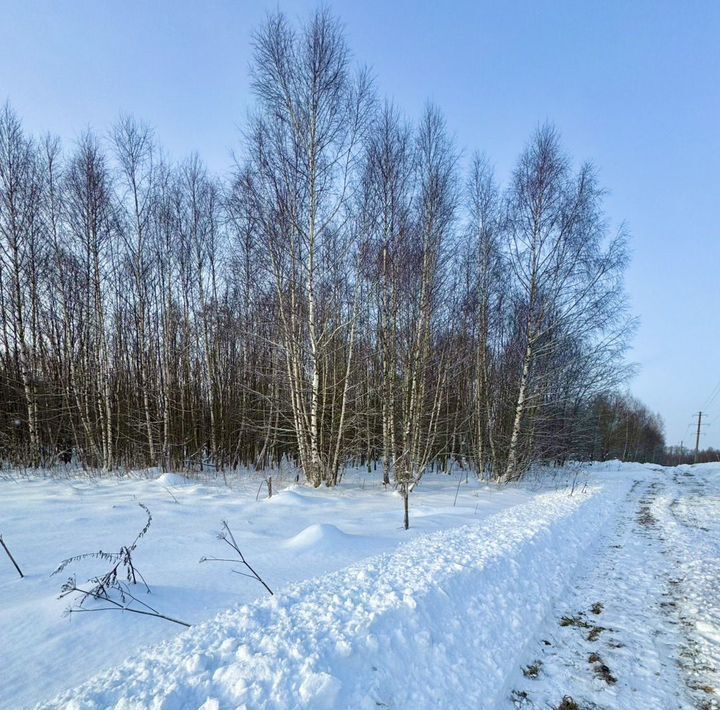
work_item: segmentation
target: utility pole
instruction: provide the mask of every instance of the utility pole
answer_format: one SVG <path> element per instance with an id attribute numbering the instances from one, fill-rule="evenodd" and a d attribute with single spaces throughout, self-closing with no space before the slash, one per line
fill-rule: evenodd
<path id="1" fill-rule="evenodd" d="M 696 437 L 696 444 L 695 451 L 694 462 L 697 463 L 699 452 L 699 446 L 701 429 L 702 411 L 699 411 L 698 416 L 697 430 Z"/>

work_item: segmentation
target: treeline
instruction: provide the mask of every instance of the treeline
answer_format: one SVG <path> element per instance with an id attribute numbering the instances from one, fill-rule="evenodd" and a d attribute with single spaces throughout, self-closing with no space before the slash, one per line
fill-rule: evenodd
<path id="1" fill-rule="evenodd" d="M 597 397 L 593 409 L 596 436 L 591 455 L 592 460 L 618 459 L 624 461 L 665 463 L 666 456 L 664 434 L 664 426 L 660 416 L 649 411 L 646 406 L 633 397 L 614 393 Z"/>
<path id="2" fill-rule="evenodd" d="M 459 156 L 438 109 L 429 106 L 414 126 L 391 103 L 378 101 L 367 72 L 353 67 L 340 25 L 322 10 L 297 29 L 278 13 L 255 34 L 252 85 L 256 101 L 234 173 L 222 178 L 210 174 L 197 155 L 175 164 L 164 157 L 151 130 L 133 118 L 123 117 L 106 136 L 87 132 L 67 151 L 52 137 L 29 137 L 9 104 L 0 113 L 0 455 L 7 461 L 37 466 L 75 457 L 88 467 L 161 466 L 167 468 L 269 466 L 285 455 L 294 459 L 312 484 L 335 484 L 347 462 L 382 462 L 384 474 L 409 489 L 428 466 L 453 460 L 504 481 L 516 479 L 532 461 L 613 455 L 646 456 L 649 446 L 634 424 L 609 427 L 603 416 L 613 390 L 630 372 L 622 357 L 631 328 L 621 282 L 627 256 L 624 233 L 611 234 L 602 208 L 603 193 L 592 165 L 573 167 L 551 125 L 538 128 L 523 149 L 507 185 L 500 187 L 487 160 L 477 155 L 461 175 Z"/>
<path id="3" fill-rule="evenodd" d="M 700 449 L 696 455 L 694 449 L 686 446 L 669 446 L 665 448 L 664 456 L 660 462 L 669 466 L 676 466 L 684 464 L 705 463 L 716 463 L 720 462 L 720 450 L 711 447 L 704 449 Z"/>

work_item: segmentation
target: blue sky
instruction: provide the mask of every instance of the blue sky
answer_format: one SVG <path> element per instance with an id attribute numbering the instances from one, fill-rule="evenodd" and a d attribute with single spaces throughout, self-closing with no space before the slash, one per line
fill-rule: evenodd
<path id="1" fill-rule="evenodd" d="M 606 204 L 611 223 L 625 222 L 632 236 L 633 261 L 626 279 L 632 307 L 642 322 L 630 357 L 642 366 L 630 389 L 665 418 L 668 443 L 695 442 L 690 416 L 701 407 L 709 413 L 702 444 L 720 447 L 720 395 L 707 402 L 720 377 L 720 1 L 648 2 L 643 0 L 486 2 L 397 2 L 368 0 L 327 3 L 344 23 L 355 58 L 372 69 L 379 92 L 390 97 L 412 118 L 428 99 L 440 105 L 465 156 L 477 149 L 487 152 L 503 180 L 536 124 L 549 120 L 560 128 L 567 151 L 577 159 L 593 159 L 609 192 Z M 53 131 L 71 144 L 88 125 L 103 133 L 122 110 L 150 122 L 170 156 L 181 157 L 195 149 L 214 171 L 229 168 L 251 100 L 247 84 L 251 34 L 269 10 L 279 7 L 293 17 L 304 18 L 315 2 L 250 2 L 222 0 L 199 2 L 108 2 L 0 0 L 0 101 L 9 98 L 31 132 Z"/>

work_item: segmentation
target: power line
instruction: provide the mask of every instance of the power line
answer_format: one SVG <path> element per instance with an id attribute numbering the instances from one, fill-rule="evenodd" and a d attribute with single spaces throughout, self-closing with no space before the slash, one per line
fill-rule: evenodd
<path id="1" fill-rule="evenodd" d="M 720 393 L 720 379 L 712 390 L 706 401 L 703 405 L 703 408 L 707 409 L 707 408 L 717 397 Z"/>

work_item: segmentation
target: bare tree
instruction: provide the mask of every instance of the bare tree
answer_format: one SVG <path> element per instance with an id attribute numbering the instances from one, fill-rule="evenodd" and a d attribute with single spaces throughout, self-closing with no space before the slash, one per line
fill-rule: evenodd
<path id="1" fill-rule="evenodd" d="M 155 149 L 151 132 L 149 128 L 126 116 L 120 119 L 112 133 L 112 140 L 118 165 L 118 175 L 119 191 L 117 203 L 117 213 L 125 248 L 125 268 L 131 284 L 131 315 L 136 336 L 134 359 L 137 372 L 143 419 L 142 423 L 147 443 L 146 461 L 151 465 L 158 463 L 155 429 L 156 414 L 151 403 L 154 399 L 150 371 L 153 358 L 150 345 L 150 309 L 151 265 L 149 244 L 155 192 Z"/>
<path id="2" fill-rule="evenodd" d="M 533 422 L 527 420 L 528 413 L 532 416 L 547 384 L 548 362 L 562 341 L 561 334 L 576 335 L 586 341 L 598 333 L 607 332 L 618 307 L 617 278 L 622 272 L 626 257 L 623 232 L 606 244 L 606 227 L 600 211 L 601 192 L 591 165 L 584 164 L 575 176 L 571 173 L 568 160 L 560 150 L 558 133 L 550 126 L 544 126 L 537 131 L 519 160 L 508 195 L 509 242 L 509 261 L 517 284 L 520 312 L 520 341 L 524 349 L 521 368 L 516 387 L 516 401 L 504 480 L 512 480 L 520 475 L 522 455 L 532 458 Z M 542 357 L 546 363 L 545 372 L 536 366 Z"/>
<path id="3" fill-rule="evenodd" d="M 504 225 L 499 189 L 495 182 L 492 170 L 485 158 L 476 154 L 472 162 L 466 190 L 468 213 L 466 255 L 467 280 L 466 285 L 469 312 L 471 321 L 468 325 L 474 347 L 473 375 L 470 390 L 473 394 L 472 429 L 468 434 L 474 443 L 473 452 L 477 468 L 482 472 L 488 467 L 497 471 L 499 453 L 496 441 L 499 402 L 496 364 L 501 346 L 503 310 L 506 302 L 503 295 L 506 288 L 507 273 L 501 249 Z"/>
<path id="4" fill-rule="evenodd" d="M 271 15 L 255 36 L 252 85 L 256 101 L 230 180 L 211 174 L 197 154 L 176 162 L 162 155 L 151 130 L 131 117 L 120 118 L 106 144 L 88 131 L 66 155 L 57 139 L 29 137 L 8 104 L 0 113 L 0 450 L 2 460 L 35 466 L 74 459 L 91 468 L 162 465 L 167 469 L 275 468 L 288 458 L 313 486 L 338 484 L 347 465 L 382 466 L 383 483 L 401 491 L 407 528 L 410 495 L 428 469 L 450 472 L 454 465 L 503 482 L 518 480 L 533 462 L 613 455 L 648 458 L 661 455 L 662 426 L 640 406 L 616 395 L 632 371 L 623 358 L 633 327 L 621 283 L 627 255 L 625 230 L 612 234 L 602 210 L 603 193 L 591 164 L 573 168 L 552 126 L 538 128 L 523 151 L 506 190 L 498 185 L 486 158 L 473 157 L 462 190 L 457 155 L 439 110 L 429 106 L 414 126 L 389 102 L 377 105 L 367 73 L 354 67 L 340 23 L 323 9 L 297 28 L 281 13 Z"/>
<path id="5" fill-rule="evenodd" d="M 41 195 L 43 184 L 36 148 L 32 140 L 25 136 L 19 120 L 8 103 L 0 111 L 0 258 L 2 262 L 2 303 L 3 335 L 7 354 L 12 356 L 21 381 L 25 407 L 24 418 L 28 436 L 28 462 L 37 467 L 41 461 L 37 379 L 38 375 L 39 325 L 39 285 L 40 271 L 44 257 L 40 216 Z"/>
<path id="6" fill-rule="evenodd" d="M 295 33 L 282 13 L 271 16 L 256 37 L 252 84 L 261 108 L 252 126 L 251 147 L 252 167 L 255 172 L 255 199 L 279 308 L 281 332 L 299 456 L 304 473 L 314 486 L 335 481 L 334 462 L 337 458 L 326 445 L 325 420 L 328 413 L 325 389 L 340 385 L 336 374 L 325 370 L 338 328 L 352 333 L 352 317 L 335 324 L 329 319 L 330 307 L 324 300 L 331 275 L 332 259 L 345 259 L 353 255 L 353 232 L 346 223 L 346 209 L 369 100 L 369 85 L 365 75 L 351 76 L 347 49 L 338 22 L 325 11 L 318 11 L 300 32 Z M 337 425 L 343 426 L 346 400 L 343 396 Z M 342 438 L 342 431 L 334 433 L 334 438 Z M 352 358 L 350 347 L 344 357 Z"/>
<path id="7" fill-rule="evenodd" d="M 81 279 L 74 284 L 73 305 L 81 309 L 82 323 L 78 341 L 78 351 L 70 355 L 70 381 L 86 444 L 92 452 L 95 463 L 108 471 L 115 465 L 113 421 L 113 384 L 108 322 L 108 286 L 112 283 L 111 262 L 112 239 L 115 233 L 112 202 L 113 196 L 109 172 L 105 158 L 92 134 L 86 133 L 81 139 L 67 169 L 64 195 L 66 225 L 74 247 L 74 255 L 80 268 Z"/>
<path id="8" fill-rule="evenodd" d="M 378 350 L 380 378 L 378 389 L 381 402 L 382 436 L 383 482 L 388 485 L 398 454 L 399 393 L 398 368 L 399 307 L 402 275 L 406 266 L 405 258 L 412 228 L 412 201 L 415 182 L 415 149 L 410 128 L 401 124 L 397 111 L 387 103 L 375 120 L 367 142 L 360 195 L 365 258 L 364 271 L 371 284 L 371 291 L 374 295 L 377 344 L 371 341 L 369 346 Z"/>
<path id="9" fill-rule="evenodd" d="M 412 239 L 408 240 L 406 257 L 408 263 L 417 267 L 408 279 L 408 288 L 402 314 L 400 364 L 403 374 L 400 442 L 394 468 L 396 479 L 404 498 L 405 528 L 409 527 L 408 504 L 409 494 L 420 480 L 433 457 L 446 373 L 444 348 L 432 346 L 437 343 L 435 327 L 443 305 L 445 267 L 457 201 L 455 185 L 455 154 L 440 113 L 434 107 L 428 107 L 418 128 L 415 147 L 417 182 L 413 213 Z"/>

